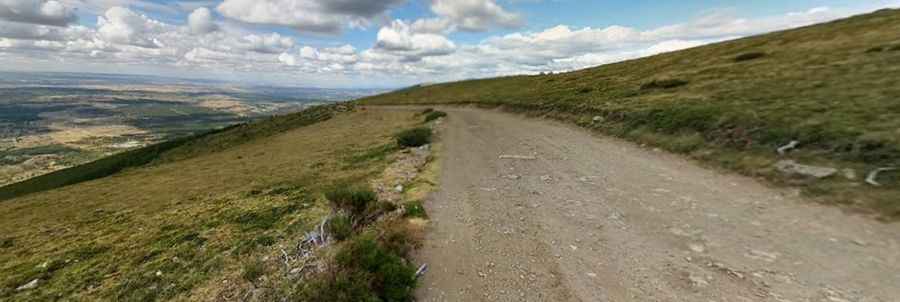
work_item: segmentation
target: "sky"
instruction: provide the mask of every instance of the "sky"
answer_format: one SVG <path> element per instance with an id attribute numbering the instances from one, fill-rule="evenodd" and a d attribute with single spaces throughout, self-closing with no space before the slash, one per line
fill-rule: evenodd
<path id="1" fill-rule="evenodd" d="M 369 0 L 0 0 L 0 70 L 119 73 L 213 79 L 258 84 L 335 88 L 393 88 L 416 84 L 498 76 L 575 70 L 762 33 L 819 23 L 889 7 L 900 7 L 900 0 L 765 0 L 743 1 L 703 0 Z"/>

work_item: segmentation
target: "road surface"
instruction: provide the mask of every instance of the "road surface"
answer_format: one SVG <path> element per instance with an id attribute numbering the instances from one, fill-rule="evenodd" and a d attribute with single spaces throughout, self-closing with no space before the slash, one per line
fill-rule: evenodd
<path id="1" fill-rule="evenodd" d="M 703 168 L 678 156 L 642 148 L 620 140 L 593 135 L 577 127 L 488 110 L 465 108 L 446 108 L 450 115 L 440 126 L 444 148 L 440 190 L 434 192 L 426 204 L 432 222 L 417 260 L 430 265 L 417 290 L 418 301 L 866 301 L 900 301 L 900 226 L 842 212 L 837 208 L 812 204 L 788 190 L 770 188 L 752 179 Z"/>

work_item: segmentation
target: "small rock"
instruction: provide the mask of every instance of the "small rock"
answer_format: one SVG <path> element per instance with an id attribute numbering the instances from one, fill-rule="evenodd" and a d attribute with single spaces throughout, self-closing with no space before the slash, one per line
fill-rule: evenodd
<path id="1" fill-rule="evenodd" d="M 705 246 L 701 244 L 694 243 L 690 243 L 692 244 L 689 244 L 689 249 L 697 253 L 701 253 L 705 252 Z"/>
<path id="2" fill-rule="evenodd" d="M 749 258 L 768 262 L 774 262 L 778 259 L 778 254 L 776 253 L 769 252 L 758 250 L 753 249 L 749 250 L 745 256 Z"/>
<path id="3" fill-rule="evenodd" d="M 775 168 L 784 173 L 789 174 L 795 174 L 820 179 L 829 177 L 837 173 L 839 171 L 833 168 L 799 164 L 792 160 L 781 160 L 775 164 Z"/>
<path id="4" fill-rule="evenodd" d="M 394 189 L 396 192 L 401 193 L 403 192 L 404 188 L 404 186 L 402 185 L 397 185 Z"/>
<path id="5" fill-rule="evenodd" d="M 15 289 L 18 291 L 28 290 L 31 289 L 36 288 L 39 284 L 39 279 L 35 279 L 23 285 Z"/>
<path id="6" fill-rule="evenodd" d="M 867 242 L 864 241 L 859 239 L 855 239 L 851 241 L 853 242 L 853 243 L 860 246 L 866 246 L 868 245 Z"/>
<path id="7" fill-rule="evenodd" d="M 595 123 L 599 123 L 604 121 L 604 118 L 601 116 L 595 116 L 592 118 L 592 122 Z"/>
<path id="8" fill-rule="evenodd" d="M 160 271 L 158 271 L 154 274 L 157 276 L 158 276 L 158 277 L 163 275 L 164 274 Z"/>
<path id="9" fill-rule="evenodd" d="M 855 180 L 858 178 L 857 173 L 854 169 L 848 168 L 841 170 L 843 177 L 849 180 Z"/>
<path id="10" fill-rule="evenodd" d="M 521 176 L 513 174 L 510 174 L 503 177 L 512 180 L 517 180 L 521 178 Z"/>
<path id="11" fill-rule="evenodd" d="M 590 278 L 594 278 L 598 276 L 597 275 L 596 273 L 587 273 L 587 276 L 592 277 Z"/>
<path id="12" fill-rule="evenodd" d="M 709 283 L 706 279 L 701 276 L 696 275 L 694 274 L 690 274 L 688 278 L 689 278 L 690 281 L 692 286 L 696 287 L 701 288 L 705 287 L 709 285 Z"/>
<path id="13" fill-rule="evenodd" d="M 553 178 L 549 175 L 544 175 L 540 177 L 540 180 L 544 182 L 548 182 L 548 183 L 553 181 Z"/>

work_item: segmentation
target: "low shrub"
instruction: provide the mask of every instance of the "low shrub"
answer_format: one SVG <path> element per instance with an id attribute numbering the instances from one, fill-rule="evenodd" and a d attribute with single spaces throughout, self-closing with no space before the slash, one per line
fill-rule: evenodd
<path id="1" fill-rule="evenodd" d="M 349 185 L 339 185 L 325 192 L 325 197 L 329 200 L 335 209 L 343 210 L 349 213 L 354 217 L 362 217 L 369 206 L 369 205 L 377 200 L 377 194 L 370 189 L 361 187 L 357 187 Z"/>
<path id="2" fill-rule="evenodd" d="M 431 143 L 432 132 L 430 128 L 420 127 L 404 131 L 398 134 L 396 138 L 398 145 L 405 147 L 418 147 L 427 144 Z"/>
<path id="3" fill-rule="evenodd" d="M 321 301 L 344 302 L 380 302 L 379 297 L 370 289 L 370 275 L 364 272 L 343 270 L 337 270 L 321 278 L 313 278 L 306 283 L 302 283 L 301 287 L 297 293 L 292 297 L 291 301 Z"/>
<path id="4" fill-rule="evenodd" d="M 427 114 L 426 114 L 425 118 L 425 122 L 429 122 L 447 116 L 447 113 L 446 113 L 442 111 L 434 111 Z"/>
<path id="5" fill-rule="evenodd" d="M 357 281 L 368 281 L 369 290 L 383 301 L 412 301 L 412 292 L 416 285 L 415 268 L 410 265 L 397 253 L 386 248 L 376 240 L 373 235 L 368 234 L 356 238 L 350 241 L 338 251 L 335 259 L 341 269 L 350 272 L 350 276 L 356 276 Z"/>
<path id="6" fill-rule="evenodd" d="M 900 51 L 900 44 L 896 44 L 898 45 L 894 45 L 889 48 L 889 51 Z"/>
<path id="7" fill-rule="evenodd" d="M 242 270 L 241 277 L 245 280 L 249 282 L 255 282 L 260 277 L 265 274 L 265 265 L 262 261 L 255 260 L 244 263 Z"/>
<path id="8" fill-rule="evenodd" d="M 423 218 L 427 218 L 427 214 L 423 206 L 421 201 L 411 201 L 404 205 L 404 217 Z"/>
<path id="9" fill-rule="evenodd" d="M 424 115 L 427 114 L 434 112 L 434 109 L 432 108 L 427 108 L 425 109 L 420 113 Z"/>
<path id="10" fill-rule="evenodd" d="M 753 60 L 765 57 L 767 53 L 761 52 L 751 52 L 747 53 L 744 53 L 737 56 L 734 59 L 735 62 L 740 62 Z"/>
<path id="11" fill-rule="evenodd" d="M 345 240 L 351 236 L 353 232 L 353 228 L 351 219 L 346 215 L 338 215 L 330 220 L 327 226 L 329 234 L 339 241 Z"/>
<path id="12" fill-rule="evenodd" d="M 413 225 L 402 220 L 389 221 L 379 226 L 380 234 L 379 240 L 384 248 L 402 257 L 407 257 L 416 247 L 420 246 L 423 239 L 423 234 L 420 229 L 416 229 Z"/>
<path id="13" fill-rule="evenodd" d="M 687 85 L 688 83 L 687 81 L 678 79 L 659 79 L 643 84 L 641 87 L 642 90 L 659 89 L 669 89 Z"/>

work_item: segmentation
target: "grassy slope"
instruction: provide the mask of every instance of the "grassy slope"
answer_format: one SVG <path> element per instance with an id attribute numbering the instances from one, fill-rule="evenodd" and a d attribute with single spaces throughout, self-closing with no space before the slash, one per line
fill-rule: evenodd
<path id="1" fill-rule="evenodd" d="M 895 173 L 882 179 L 886 186 L 877 188 L 860 185 L 860 179 L 850 180 L 839 177 L 816 182 L 782 176 L 772 169 L 776 147 L 795 139 L 802 143 L 801 149 L 789 156 L 802 162 L 855 169 L 860 178 L 876 167 L 900 165 L 900 35 L 900 10 L 882 10 L 874 13 L 814 26 L 742 39 L 562 74 L 534 76 L 518 76 L 460 82 L 412 88 L 359 100 L 365 104 L 477 104 L 558 117 L 611 134 L 683 153 L 751 175 L 765 177 L 776 182 L 803 185 L 806 192 L 824 202 L 853 204 L 852 209 L 874 210 L 886 218 L 900 218 L 900 183 Z M 649 83 L 661 80 L 685 80 L 687 85 L 670 88 L 647 87 Z M 742 61 L 735 60 L 741 54 L 765 52 L 765 57 Z M 594 116 L 603 116 L 602 122 L 592 122 Z"/>
<path id="2" fill-rule="evenodd" d="M 226 294 L 222 280 L 229 280 L 232 287 L 249 288 L 239 275 L 249 259 L 257 259 L 268 250 L 261 247 L 276 244 L 293 244 L 328 211 L 320 191 L 336 182 L 361 182 L 380 173 L 391 157 L 367 156 L 390 142 L 395 131 L 420 123 L 421 119 L 410 112 L 360 112 L 340 113 L 325 121 L 299 128 L 294 115 L 232 129 L 191 141 L 157 156 L 154 164 L 128 169 L 113 175 L 46 191 L 26 195 L 0 202 L 0 300 L 45 301 L 60 298 L 68 300 L 117 300 L 122 301 L 172 299 L 179 300 L 213 299 Z M 35 279 L 41 279 L 38 289 L 18 292 L 15 288 Z"/>

